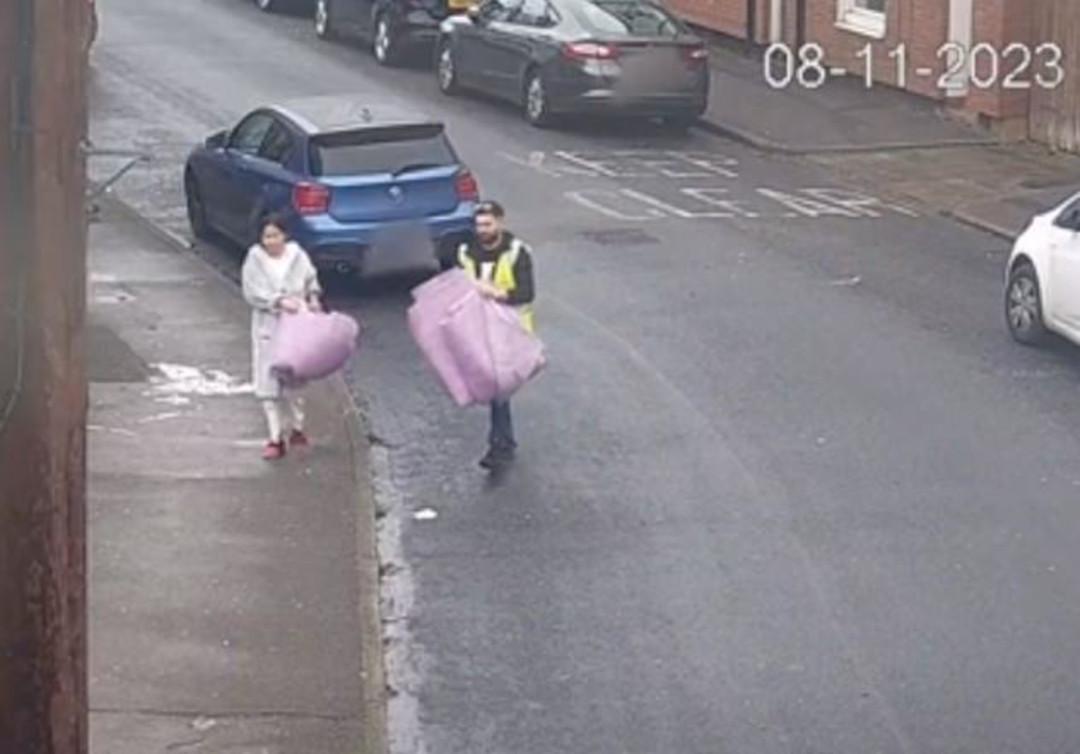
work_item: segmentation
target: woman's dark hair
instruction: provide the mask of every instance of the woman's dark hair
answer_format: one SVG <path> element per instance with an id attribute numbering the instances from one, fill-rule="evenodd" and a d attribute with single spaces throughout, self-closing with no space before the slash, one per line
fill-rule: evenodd
<path id="1" fill-rule="evenodd" d="M 289 233 L 285 219 L 283 215 L 277 213 L 273 213 L 261 218 L 259 225 L 258 237 L 260 241 L 263 234 L 268 227 L 274 227 L 281 231 L 289 239 Z"/>

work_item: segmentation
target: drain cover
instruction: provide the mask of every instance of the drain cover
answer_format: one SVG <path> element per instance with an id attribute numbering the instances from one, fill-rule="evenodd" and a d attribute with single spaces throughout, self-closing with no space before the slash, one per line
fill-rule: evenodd
<path id="1" fill-rule="evenodd" d="M 659 239 L 637 228 L 617 228 L 615 229 L 606 229 L 582 232 L 582 236 L 593 243 L 606 246 L 627 245 L 646 245 L 659 243 Z"/>

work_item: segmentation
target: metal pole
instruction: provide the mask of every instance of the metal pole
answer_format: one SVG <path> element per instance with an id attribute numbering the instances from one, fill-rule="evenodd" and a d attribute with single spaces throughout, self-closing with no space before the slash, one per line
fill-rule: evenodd
<path id="1" fill-rule="evenodd" d="M 85 131 L 85 59 L 82 30 L 87 18 L 87 3 L 62 0 L 7 0 L 0 4 L 0 752 L 7 754 L 85 754 L 87 750 L 85 510 L 85 422 L 87 402 L 84 365 L 85 273 L 84 163 L 79 146 Z"/>

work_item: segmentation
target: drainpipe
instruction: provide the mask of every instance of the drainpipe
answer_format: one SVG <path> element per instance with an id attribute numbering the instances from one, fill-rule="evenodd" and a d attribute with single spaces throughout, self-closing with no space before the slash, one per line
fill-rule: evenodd
<path id="1" fill-rule="evenodd" d="M 747 52 L 750 53 L 754 48 L 756 42 L 757 30 L 757 4 L 758 0 L 747 0 L 746 12 L 747 22 L 746 44 Z"/>
<path id="2" fill-rule="evenodd" d="M 799 50 L 807 43 L 806 35 L 807 17 L 807 0 L 797 0 L 796 11 L 796 49 Z"/>

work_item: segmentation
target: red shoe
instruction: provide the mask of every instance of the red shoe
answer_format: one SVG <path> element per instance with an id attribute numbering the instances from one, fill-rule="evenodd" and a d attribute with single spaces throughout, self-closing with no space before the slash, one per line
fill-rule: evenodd
<path id="1" fill-rule="evenodd" d="M 299 430 L 293 430 L 289 438 L 289 445 L 298 448 L 305 448 L 310 446 L 310 441 L 306 434 Z"/>
<path id="2" fill-rule="evenodd" d="M 263 460 L 274 461 L 284 458 L 286 454 L 286 446 L 284 442 L 268 442 L 265 446 L 262 455 Z"/>

